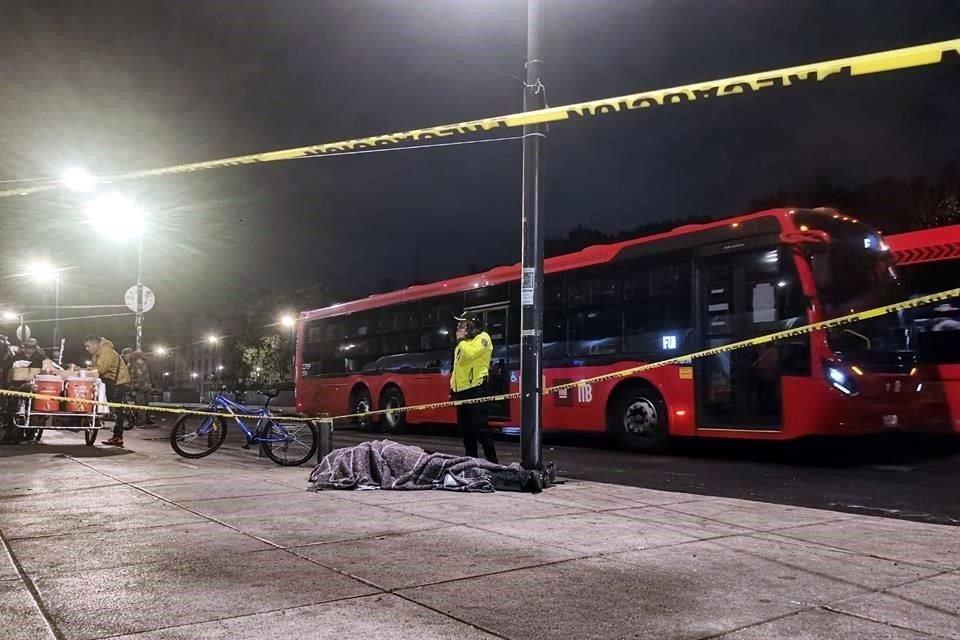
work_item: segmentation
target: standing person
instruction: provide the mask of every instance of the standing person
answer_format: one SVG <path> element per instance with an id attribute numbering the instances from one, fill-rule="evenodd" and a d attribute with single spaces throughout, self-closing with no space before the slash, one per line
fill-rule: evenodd
<path id="1" fill-rule="evenodd" d="M 135 404 L 142 406 L 148 406 L 153 385 L 149 365 L 145 356 L 142 351 L 131 351 L 125 359 L 130 372 L 131 382 L 131 388 L 135 396 Z M 144 409 L 137 409 L 135 413 L 136 419 L 134 423 L 138 426 L 153 426 L 154 422 L 148 411 Z"/>
<path id="2" fill-rule="evenodd" d="M 487 380 L 493 348 L 491 337 L 483 330 L 479 316 L 471 311 L 454 318 L 458 323 L 456 334 L 457 344 L 455 350 L 450 383 L 452 395 L 455 400 L 465 400 L 484 397 L 487 393 Z M 462 432 L 466 456 L 478 457 L 478 440 L 483 449 L 485 458 L 494 463 L 498 462 L 493 439 L 488 423 L 489 402 L 461 404 L 456 407 L 459 427 Z"/>
<path id="3" fill-rule="evenodd" d="M 107 401 L 117 403 L 123 403 L 130 384 L 130 375 L 127 365 L 116 351 L 112 342 L 103 338 L 93 335 L 88 335 L 84 340 L 84 348 L 91 357 L 93 367 L 97 369 L 100 377 L 106 387 Z M 115 412 L 116 420 L 112 438 L 103 442 L 104 445 L 124 447 L 123 439 L 125 412 L 122 408 Z"/>
<path id="4" fill-rule="evenodd" d="M 19 361 L 30 361 L 30 368 L 41 368 L 46 357 L 45 353 L 38 345 L 38 341 L 34 338 L 29 338 L 25 340 L 17 351 L 15 359 Z"/>

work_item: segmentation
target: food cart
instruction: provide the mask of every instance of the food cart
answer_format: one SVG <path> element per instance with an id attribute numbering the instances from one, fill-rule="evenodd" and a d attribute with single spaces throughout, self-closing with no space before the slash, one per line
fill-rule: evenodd
<path id="1" fill-rule="evenodd" d="M 11 382 L 23 382 L 36 394 L 49 397 L 29 397 L 22 400 L 13 421 L 19 429 L 26 431 L 63 430 L 84 431 L 86 444 L 92 446 L 95 442 L 109 410 L 106 406 L 92 401 L 106 402 L 105 386 L 94 369 L 62 369 L 53 365 L 39 369 L 11 368 Z"/>

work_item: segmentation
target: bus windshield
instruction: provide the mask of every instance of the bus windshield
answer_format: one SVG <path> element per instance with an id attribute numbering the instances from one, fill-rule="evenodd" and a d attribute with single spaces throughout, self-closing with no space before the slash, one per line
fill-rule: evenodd
<path id="1" fill-rule="evenodd" d="M 837 317 L 899 301 L 906 297 L 886 245 L 876 231 L 865 225 L 846 218 L 817 213 L 797 213 L 795 223 L 811 229 L 826 231 L 832 240 L 825 250 L 811 255 L 810 261 L 820 300 L 827 318 Z M 838 352 L 900 351 L 910 348 L 909 335 L 900 314 L 888 314 L 877 318 L 830 330 L 828 335 L 831 348 Z"/>

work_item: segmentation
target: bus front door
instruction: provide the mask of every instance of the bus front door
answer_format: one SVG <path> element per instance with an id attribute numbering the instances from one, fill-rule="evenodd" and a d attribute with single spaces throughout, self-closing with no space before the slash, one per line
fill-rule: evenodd
<path id="1" fill-rule="evenodd" d="M 763 249 L 702 258 L 698 266 L 699 290 L 697 299 L 699 327 L 703 348 L 715 347 L 776 331 L 778 320 L 777 298 L 779 254 L 777 250 Z M 781 379 L 779 351 L 776 344 L 760 344 L 700 359 L 694 361 L 698 427 L 705 429 L 732 429 L 779 430 L 782 426 Z"/>

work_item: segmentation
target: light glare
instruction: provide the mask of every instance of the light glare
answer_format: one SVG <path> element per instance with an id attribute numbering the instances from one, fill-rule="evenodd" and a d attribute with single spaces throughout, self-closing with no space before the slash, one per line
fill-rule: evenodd
<path id="1" fill-rule="evenodd" d="M 116 240 L 125 240 L 139 237 L 143 232 L 146 214 L 128 198 L 119 194 L 105 194 L 92 202 L 86 209 L 88 220 L 98 233 L 104 237 Z"/>

